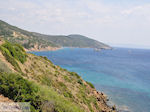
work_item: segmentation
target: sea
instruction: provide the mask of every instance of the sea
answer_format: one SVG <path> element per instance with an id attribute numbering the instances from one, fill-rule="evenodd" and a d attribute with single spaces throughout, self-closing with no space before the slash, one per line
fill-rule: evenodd
<path id="1" fill-rule="evenodd" d="M 116 106 L 120 112 L 150 112 L 150 50 L 146 49 L 142 49 L 122 48 L 116 48 L 116 47 L 111 50 L 107 50 L 95 51 L 94 49 L 90 48 L 64 48 L 59 50 L 53 51 L 52 51 L 30 52 L 34 54 L 41 56 L 45 56 L 49 59 L 55 64 L 60 66 L 70 71 L 77 72 L 83 79 L 92 83 L 93 83 L 96 89 L 103 92 L 107 95 L 109 99 L 108 104 L 111 105 L 116 105 Z"/>

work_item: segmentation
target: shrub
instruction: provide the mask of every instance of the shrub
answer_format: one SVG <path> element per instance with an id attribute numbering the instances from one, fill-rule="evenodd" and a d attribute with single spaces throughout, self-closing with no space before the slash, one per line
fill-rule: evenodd
<path id="1" fill-rule="evenodd" d="M 37 94 L 38 92 L 38 87 L 33 84 L 33 83 L 28 81 L 28 80 L 22 78 L 21 76 L 14 74 L 0 73 L 0 90 L 1 94 L 2 94 L 7 97 L 15 101 L 20 102 L 30 102 L 32 107 L 30 108 L 33 110 L 39 110 L 40 108 L 40 104 L 41 106 L 42 99 L 39 98 L 41 97 Z"/>
<path id="2" fill-rule="evenodd" d="M 42 75 L 40 80 L 42 84 L 46 84 L 47 86 L 51 86 L 52 82 L 50 77 L 45 75 Z"/>
<path id="3" fill-rule="evenodd" d="M 25 52 L 24 48 L 19 44 L 15 44 L 15 46 L 16 46 L 23 52 Z"/>
<path id="4" fill-rule="evenodd" d="M 46 87 L 42 87 L 41 89 L 41 93 L 40 93 L 42 97 L 52 104 L 53 110 L 55 110 L 51 112 L 84 112 L 84 110 L 76 104 L 72 102 L 70 101 L 72 100 L 68 100 L 57 93 L 51 88 L 44 86 Z M 49 108 L 49 107 L 50 106 L 46 107 Z"/>
<path id="5" fill-rule="evenodd" d="M 71 82 L 71 79 L 67 76 L 65 75 L 64 77 L 65 81 L 70 82 Z"/>
<path id="6" fill-rule="evenodd" d="M 70 73 L 72 76 L 76 76 L 77 78 L 81 78 L 78 74 L 74 72 L 70 72 Z"/>
<path id="7" fill-rule="evenodd" d="M 54 112 L 83 112 L 83 109 L 82 111 L 81 107 L 60 95 L 55 91 L 51 88 L 47 86 L 44 86 L 35 82 L 27 81 L 29 80 L 25 79 L 19 75 L 15 74 L 0 73 L 0 93 L 9 98 L 15 101 L 20 102 L 30 102 L 31 106 L 31 111 L 33 112 L 35 111 L 40 112 L 44 112 L 45 108 L 47 110 L 51 110 L 51 108 L 49 104 L 53 104 L 51 105 L 53 108 Z M 63 94 L 67 96 L 65 97 L 69 97 L 72 98 L 72 94 L 69 92 L 67 92 Z M 63 86 L 65 85 L 61 84 L 59 84 Z"/>
<path id="8" fill-rule="evenodd" d="M 12 44 L 8 42 L 6 42 L 1 46 L 7 49 L 9 53 L 9 55 L 10 55 L 14 58 L 21 62 L 22 63 L 24 63 L 26 60 L 27 55 L 26 54 L 23 48 L 23 47 L 18 44 Z"/>
<path id="9" fill-rule="evenodd" d="M 52 63 L 48 58 L 44 56 L 39 56 L 41 57 L 52 64 Z"/>
<path id="10" fill-rule="evenodd" d="M 5 63 L 0 60 L 0 72 L 5 72 L 9 73 L 13 71 L 10 69 L 9 68 Z"/>
<path id="11" fill-rule="evenodd" d="M 74 96 L 70 93 L 72 92 L 67 91 L 69 92 L 64 92 L 64 96 L 67 97 L 72 98 Z"/>
<path id="12" fill-rule="evenodd" d="M 87 81 L 86 82 L 91 88 L 95 88 L 93 84 Z"/>
<path id="13" fill-rule="evenodd" d="M 67 72 L 69 70 L 66 69 L 62 69 Z"/>
<path id="14" fill-rule="evenodd" d="M 0 46 L 0 49 L 2 53 L 5 57 L 7 61 L 13 65 L 17 71 L 21 71 L 21 70 L 18 64 L 14 58 L 13 58 L 8 50 L 9 49 L 3 48 L 5 47 Z"/>
<path id="15" fill-rule="evenodd" d="M 79 79 L 78 82 L 79 84 L 83 85 L 83 83 L 81 79 Z"/>
<path id="16" fill-rule="evenodd" d="M 23 48 L 23 47 L 18 44 L 12 44 L 8 42 L 5 42 L 4 44 L 0 46 L 0 49 L 2 53 L 5 57 L 7 61 L 13 65 L 17 71 L 21 71 L 21 70 L 16 60 L 21 61 L 19 62 L 24 63 L 26 60 L 27 55 L 26 54 Z"/>
<path id="17" fill-rule="evenodd" d="M 62 88 L 66 89 L 68 87 L 62 82 L 58 82 L 59 86 Z"/>

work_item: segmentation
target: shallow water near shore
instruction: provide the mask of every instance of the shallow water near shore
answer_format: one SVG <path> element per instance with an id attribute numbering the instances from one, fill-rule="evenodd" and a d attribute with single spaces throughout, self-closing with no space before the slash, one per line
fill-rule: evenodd
<path id="1" fill-rule="evenodd" d="M 41 56 L 47 56 L 54 64 L 58 65 L 71 71 L 77 72 L 83 79 L 91 82 L 95 85 L 96 89 L 103 92 L 109 96 L 107 97 L 111 100 L 108 103 L 117 105 L 118 109 L 122 112 L 149 112 L 150 108 L 150 50 L 140 49 L 119 48 L 115 48 L 112 50 L 102 50 L 99 52 L 89 48 L 66 48 L 55 51 L 51 51 L 33 52 L 31 53 Z"/>

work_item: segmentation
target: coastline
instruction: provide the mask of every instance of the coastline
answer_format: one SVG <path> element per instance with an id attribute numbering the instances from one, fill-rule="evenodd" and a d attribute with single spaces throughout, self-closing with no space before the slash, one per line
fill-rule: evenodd
<path id="1" fill-rule="evenodd" d="M 132 112 L 130 108 L 126 105 L 119 105 L 113 101 L 111 100 L 113 99 L 109 98 L 110 97 L 106 94 L 105 93 L 107 100 L 107 102 L 106 102 L 108 106 L 113 107 L 115 104 L 116 110 L 118 112 Z"/>
<path id="2" fill-rule="evenodd" d="M 104 111 L 108 112 L 112 110 L 112 112 L 118 112 L 118 107 L 117 109 L 115 104 L 111 105 L 108 104 L 108 103 L 110 100 L 107 95 L 107 93 L 106 95 L 103 91 L 99 91 L 96 87 L 93 89 L 88 89 L 93 92 L 92 93 L 95 97 L 96 98 L 98 103 L 100 104 L 98 105 L 101 105 L 103 110 L 106 110 Z M 27 51 L 30 52 L 37 52 L 35 51 L 39 52 L 42 51 L 40 52 L 45 51 L 55 51 L 66 48 L 71 48 L 69 49 L 78 48 L 82 48 L 80 47 L 60 47 L 62 48 L 58 48 L 53 50 L 43 50 L 39 49 L 41 50 L 37 50 Z M 108 50 L 106 49 L 100 49 L 103 50 Z M 82 80 L 86 81 L 83 79 L 82 79 Z"/>
<path id="3" fill-rule="evenodd" d="M 70 49 L 79 48 L 90 48 L 95 50 L 95 52 L 97 48 L 99 50 L 97 51 L 106 50 L 111 50 L 114 48 L 98 48 L 84 47 L 51 47 L 49 46 L 45 48 L 32 48 L 28 49 L 24 48 L 26 52 L 38 52 L 42 51 L 40 52 L 45 51 L 55 51 L 65 48 L 72 48 Z"/>
<path id="4" fill-rule="evenodd" d="M 30 82 L 30 80 L 34 80 L 38 82 L 40 80 L 36 79 L 36 76 L 40 76 L 42 77 L 43 75 L 47 77 L 46 78 L 46 79 L 51 78 L 51 81 L 53 81 L 53 85 L 54 89 L 56 88 L 57 89 L 53 91 L 57 92 L 53 94 L 58 94 L 56 93 L 61 91 L 64 92 L 61 88 L 64 89 L 64 86 L 65 85 L 66 89 L 64 90 L 66 91 L 70 91 L 69 92 L 71 95 L 72 96 L 68 98 L 75 98 L 75 100 L 74 100 L 68 104 L 72 105 L 74 102 L 79 101 L 79 103 L 77 103 L 77 109 L 79 105 L 80 107 L 85 109 L 85 112 L 91 112 L 91 110 L 94 112 L 99 112 L 97 111 L 102 110 L 102 112 L 116 112 L 116 108 L 115 107 L 111 107 L 107 105 L 107 100 L 106 96 L 102 92 L 98 92 L 95 87 L 91 85 L 93 84 L 88 83 L 84 80 L 76 73 L 70 72 L 60 67 L 55 65 L 50 61 L 49 60 L 42 57 L 37 56 L 29 54 L 27 54 L 27 61 L 24 63 L 18 62 L 20 68 L 22 72 L 22 73 L 26 74 L 25 76 Z M 72 79 L 68 80 L 66 80 L 65 76 L 70 76 L 68 79 L 72 77 Z M 16 70 L 16 74 L 15 75 L 13 75 L 17 77 L 17 73 L 19 73 L 21 72 Z M 45 77 L 41 79 L 41 84 L 43 80 L 46 82 Z M 48 87 L 47 83 L 44 83 L 43 86 L 46 85 L 44 86 Z M 56 87 L 58 85 L 55 85 L 59 83 L 61 83 L 61 85 L 60 86 Z M 64 95 L 66 94 L 62 93 L 63 98 L 66 96 Z M 74 89 L 76 90 L 72 91 L 72 87 L 76 88 Z M 7 94 L 9 93 L 5 93 L 6 97 L 8 97 Z M 60 73 L 56 75 L 56 71 Z M 16 100 L 11 97 L 14 101 Z M 42 86 L 42 85 L 39 85 L 39 87 Z M 45 98 L 49 98 L 48 96 Z M 4 58 L 5 60 L 5 57 L 1 57 Z M 21 76 L 23 80 L 23 78 L 21 75 L 20 78 Z M 79 94 L 75 94 L 78 93 L 79 91 Z M 9 64 L 7 63 L 6 63 L 7 65 Z M 72 81 L 73 79 L 74 83 Z M 62 84 L 63 84 L 64 84 L 63 87 Z M 56 101 L 58 100 L 56 99 L 55 99 Z M 38 69 L 40 68 L 41 70 Z M 55 72 L 50 72 L 53 71 Z M 58 77 L 59 74 L 59 79 Z M 45 92 L 47 89 L 44 91 Z M 60 98 L 62 97 L 57 97 Z M 23 52 L 25 52 L 24 50 Z M 14 80 L 16 80 L 15 78 Z M 47 92 L 49 92 L 48 90 Z M 31 73 L 33 74 L 30 74 Z"/>
<path id="5" fill-rule="evenodd" d="M 41 49 L 34 48 L 28 49 L 24 48 L 26 52 L 33 52 L 34 50 L 34 52 L 47 51 L 54 51 L 59 50 L 64 48 L 62 47 L 47 47 L 45 48 L 39 48 Z"/>

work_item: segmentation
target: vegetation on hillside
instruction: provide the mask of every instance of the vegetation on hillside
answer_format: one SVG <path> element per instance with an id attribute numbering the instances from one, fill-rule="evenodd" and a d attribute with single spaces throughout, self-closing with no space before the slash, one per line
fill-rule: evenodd
<path id="1" fill-rule="evenodd" d="M 27 49 L 35 48 L 38 49 L 45 48 L 49 46 L 54 47 L 79 47 L 86 48 L 86 47 L 91 48 L 95 48 L 102 49 L 100 48 L 109 49 L 111 48 L 107 45 L 97 41 L 81 35 L 70 35 L 66 36 L 60 35 L 47 35 L 36 33 L 31 32 L 23 30 L 14 26 L 10 25 L 9 24 L 5 22 L 0 20 L 0 37 L 4 38 L 9 41 L 14 43 L 18 43 L 22 45 Z"/>
<path id="2" fill-rule="evenodd" d="M 86 82 L 91 88 L 95 88 L 93 84 L 87 81 Z"/>
<path id="3" fill-rule="evenodd" d="M 30 102 L 32 111 L 43 112 L 49 111 L 50 112 L 100 112 L 104 111 L 109 112 L 107 111 L 113 112 L 111 108 L 107 106 L 105 96 L 104 96 L 95 90 L 94 86 L 90 83 L 85 81 L 76 73 L 67 71 L 67 70 L 55 65 L 49 60 L 45 57 L 39 56 L 34 56 L 36 55 L 26 53 L 23 48 L 19 45 L 17 44 L 13 44 L 6 41 L 1 45 L 0 46 L 0 50 L 5 58 L 0 57 L 0 65 L 4 65 L 5 67 L 0 69 L 0 93 L 14 101 L 26 102 Z M 13 65 L 15 69 L 14 73 L 11 72 L 11 68 L 7 65 L 9 63 Z M 4 64 L 4 60 L 8 61 L 9 62 Z"/>
<path id="4" fill-rule="evenodd" d="M 54 43 L 53 43 L 50 41 L 46 41 L 39 37 L 34 36 L 32 33 L 33 32 L 26 31 L 11 25 L 5 22 L 0 20 L 0 37 L 5 38 L 3 39 L 10 41 L 8 42 L 17 43 L 23 45 L 26 49 L 35 48 L 33 47 L 37 46 L 37 49 L 44 48 L 49 46 L 54 47 L 60 47 Z"/>
<path id="5" fill-rule="evenodd" d="M 5 63 L 0 60 L 0 72 L 2 72 L 11 73 L 12 71 Z"/>
<path id="6" fill-rule="evenodd" d="M 92 48 L 105 49 L 109 49 L 111 48 L 107 45 L 98 41 L 91 39 L 85 36 L 79 35 L 67 35 L 69 36 L 61 35 L 45 35 L 37 33 L 33 33 L 33 35 L 37 36 L 35 37 L 44 38 L 42 39 L 50 41 L 60 46 L 67 47 L 75 47 L 88 48 Z"/>
<path id="7" fill-rule="evenodd" d="M 17 61 L 21 61 L 19 62 L 24 63 L 26 61 L 26 57 L 27 57 L 26 53 L 23 48 L 23 47 L 18 44 L 12 44 L 8 42 L 5 42 L 4 44 L 0 46 L 0 50 L 5 57 L 7 61 L 13 65 L 17 71 L 21 71 L 20 67 L 19 66 Z"/>
<path id="8" fill-rule="evenodd" d="M 82 112 L 84 111 L 82 109 L 71 102 L 66 100 L 61 96 L 57 93 L 51 88 L 47 86 L 43 86 L 38 84 L 34 82 L 29 81 L 21 76 L 17 74 L 0 73 L 0 93 L 4 95 L 4 96 L 9 98 L 15 101 L 16 102 L 30 102 L 31 106 L 31 110 L 32 112 L 35 111 L 40 112 L 38 111 L 43 111 L 47 112 L 46 109 L 47 110 L 52 110 L 48 112 Z"/>

